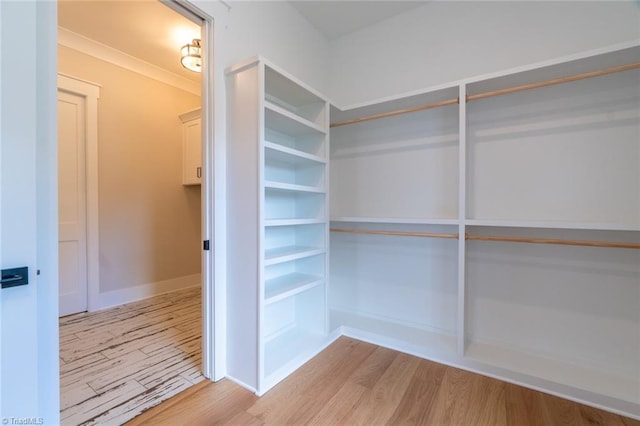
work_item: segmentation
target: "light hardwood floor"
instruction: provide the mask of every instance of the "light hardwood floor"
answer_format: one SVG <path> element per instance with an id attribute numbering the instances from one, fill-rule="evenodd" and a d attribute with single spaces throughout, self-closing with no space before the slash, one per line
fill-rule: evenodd
<path id="1" fill-rule="evenodd" d="M 199 288 L 193 288 L 164 295 L 94 313 L 83 313 L 60 318 L 60 369 L 61 391 L 61 421 L 63 425 L 105 424 L 120 425 L 153 406 L 202 381 L 201 368 L 201 297 Z"/>
<path id="2" fill-rule="evenodd" d="M 352 339 L 342 337 L 284 381 L 260 398 L 228 380 L 213 383 L 205 381 L 147 411 L 127 424 L 128 426 L 149 425 L 209 425 L 218 424 L 241 425 L 385 425 L 512 425 L 516 426 L 539 425 L 612 425 L 639 426 L 640 422 L 545 394 Z"/>

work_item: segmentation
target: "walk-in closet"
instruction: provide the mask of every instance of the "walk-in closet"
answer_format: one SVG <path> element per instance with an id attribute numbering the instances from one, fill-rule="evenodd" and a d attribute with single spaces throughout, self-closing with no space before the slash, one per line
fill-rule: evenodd
<path id="1" fill-rule="evenodd" d="M 288 73 L 260 57 L 228 69 L 229 159 L 227 172 L 230 209 L 229 278 L 229 377 L 261 395 L 341 334 L 635 417 L 640 411 L 640 47 L 628 46 L 570 57 L 460 81 L 347 110 L 328 105 L 326 98 Z"/>

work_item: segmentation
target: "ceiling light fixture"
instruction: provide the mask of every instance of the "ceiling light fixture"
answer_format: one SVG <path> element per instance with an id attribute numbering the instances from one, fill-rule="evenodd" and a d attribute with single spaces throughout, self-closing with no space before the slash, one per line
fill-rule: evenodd
<path id="1" fill-rule="evenodd" d="M 181 64 L 187 69 L 196 72 L 201 72 L 201 50 L 200 39 L 193 39 L 192 42 L 181 47 L 180 51 L 182 56 L 181 60 Z"/>

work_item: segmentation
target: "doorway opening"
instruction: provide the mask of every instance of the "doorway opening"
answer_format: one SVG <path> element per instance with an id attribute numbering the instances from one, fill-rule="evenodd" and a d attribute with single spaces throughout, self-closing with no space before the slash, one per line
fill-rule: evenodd
<path id="1" fill-rule="evenodd" d="M 104 399 L 120 401 L 108 410 L 114 416 L 99 420 L 124 419 L 123 415 L 135 413 L 138 396 L 153 393 L 155 404 L 204 376 L 213 378 L 213 307 L 209 295 L 213 293 L 212 251 L 202 251 L 203 241 L 209 240 L 212 208 L 208 176 L 213 175 L 207 157 L 212 125 L 206 113 L 212 73 L 193 74 L 180 66 L 180 47 L 200 38 L 205 71 L 213 24 L 172 3 L 130 2 L 60 2 L 59 7 L 59 72 L 99 87 L 97 146 L 92 157 L 88 141 L 76 140 L 61 151 L 61 186 L 72 174 L 76 179 L 61 193 L 60 206 L 80 213 L 72 237 L 60 242 L 60 290 L 69 293 L 71 277 L 84 285 L 84 292 L 75 292 L 76 307 L 61 309 L 61 314 L 89 311 L 63 318 L 65 328 L 60 337 L 61 356 L 62 422 L 83 422 L 76 414 L 96 404 L 104 412 Z M 200 109 L 202 163 L 197 166 L 201 184 L 184 181 L 182 152 L 194 129 L 181 119 Z M 69 120 L 70 125 L 60 125 L 61 134 L 88 135 L 86 119 L 77 111 L 86 111 L 89 96 L 66 89 L 64 103 L 76 105 L 72 108 L 60 107 L 59 120 Z M 160 48 L 144 43 L 182 37 L 172 52 L 145 54 Z M 171 381 L 162 381 L 159 375 L 145 367 L 154 364 L 178 368 Z M 179 68 L 152 62 L 153 55 L 176 62 Z M 86 179 L 95 171 L 98 184 L 93 188 Z M 95 244 L 96 265 L 92 263 L 91 243 Z M 91 223 L 96 223 L 97 233 L 91 238 Z M 107 367 L 117 367 L 118 374 L 107 373 Z M 91 211 L 92 196 L 97 202 L 96 211 Z M 70 163 L 75 169 L 63 176 Z M 181 23 L 169 28 L 165 21 Z M 197 372 L 188 364 L 198 362 Z M 164 39 L 160 34 L 166 30 L 171 33 Z M 135 36 L 125 28 L 132 24 Z"/>

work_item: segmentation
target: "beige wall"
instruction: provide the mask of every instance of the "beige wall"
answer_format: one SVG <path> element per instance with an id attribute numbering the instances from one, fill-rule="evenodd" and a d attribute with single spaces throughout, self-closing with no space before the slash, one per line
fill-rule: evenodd
<path id="1" fill-rule="evenodd" d="M 59 72 L 101 85 L 99 104 L 99 163 L 100 293 L 200 273 L 200 187 L 181 185 L 181 125 L 179 114 L 200 107 L 200 97 L 65 47 L 59 45 Z"/>

